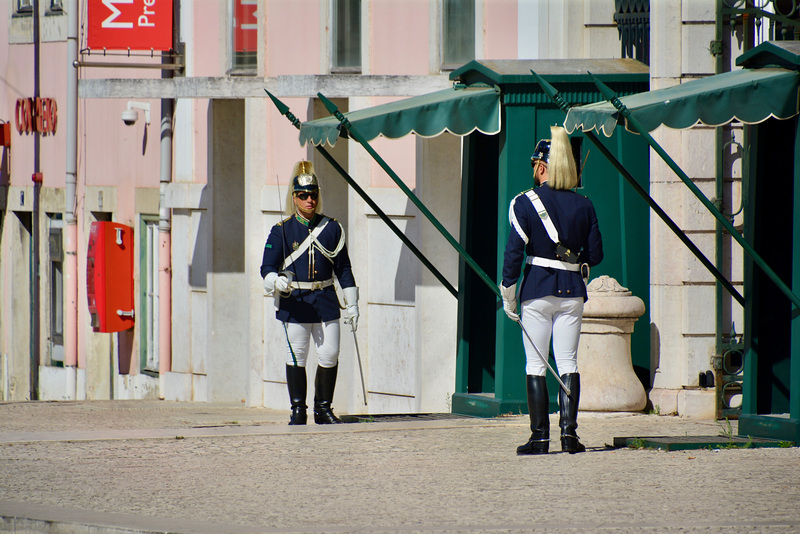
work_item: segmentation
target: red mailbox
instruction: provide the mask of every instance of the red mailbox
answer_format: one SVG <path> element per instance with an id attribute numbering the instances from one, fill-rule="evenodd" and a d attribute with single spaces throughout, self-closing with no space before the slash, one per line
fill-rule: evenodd
<path id="1" fill-rule="evenodd" d="M 4 123 L 0 123 L 0 146 L 5 147 L 10 147 L 11 143 L 11 130 L 10 128 L 11 124 L 7 122 L 2 122 Z"/>
<path id="2" fill-rule="evenodd" d="M 95 332 L 115 332 L 131 329 L 134 325 L 133 235 L 133 229 L 128 226 L 112 222 L 92 222 L 89 238 L 87 261 L 87 287 L 89 310 L 91 314 L 92 327 Z"/>

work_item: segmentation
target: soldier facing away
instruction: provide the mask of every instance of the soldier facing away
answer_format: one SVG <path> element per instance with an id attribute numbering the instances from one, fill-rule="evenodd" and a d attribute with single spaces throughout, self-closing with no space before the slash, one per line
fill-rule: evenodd
<path id="1" fill-rule="evenodd" d="M 594 207 L 591 201 L 573 190 L 578 184 L 577 170 L 568 136 L 563 127 L 552 126 L 551 138 L 539 141 L 531 158 L 536 188 L 517 195 L 510 203 L 509 218 L 512 229 L 506 246 L 500 289 L 507 317 L 520 323 L 533 340 L 534 347 L 527 335 L 523 335 L 526 358 L 526 387 L 532 434 L 528 442 L 517 448 L 517 454 L 543 454 L 549 452 L 549 399 L 546 381 L 546 359 L 552 335 L 554 357 L 561 380 L 570 391 L 569 396 L 563 388 L 559 391 L 561 446 L 563 451 L 573 453 L 586 451 L 576 433 L 580 388 L 577 355 L 584 303 L 587 299 L 585 280 L 588 276 L 588 268 L 599 264 L 603 257 L 602 240 Z M 524 258 L 524 275 L 518 298 L 516 288 Z M 517 300 L 521 301 L 521 310 L 517 312 Z"/>

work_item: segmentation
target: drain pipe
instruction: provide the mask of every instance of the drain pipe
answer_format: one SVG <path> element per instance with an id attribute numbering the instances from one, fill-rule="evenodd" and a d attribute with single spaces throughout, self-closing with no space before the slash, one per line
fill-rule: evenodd
<path id="1" fill-rule="evenodd" d="M 170 209 L 166 204 L 166 189 L 171 181 L 172 167 L 172 146 L 173 132 L 172 128 L 173 104 L 173 99 L 161 99 L 161 158 L 159 212 L 159 308 L 159 336 L 158 343 L 160 396 L 164 398 L 165 386 L 165 374 L 171 370 L 171 216 Z"/>
<path id="2" fill-rule="evenodd" d="M 171 372 L 171 336 L 172 332 L 171 309 L 171 212 L 166 203 L 166 190 L 172 179 L 172 164 L 173 118 L 175 103 L 174 99 L 161 99 L 160 163 L 159 229 L 158 288 L 158 318 L 159 396 L 165 399 L 166 387 L 166 373 Z M 173 2 L 173 24 L 172 35 L 173 49 L 177 49 L 178 41 L 176 29 L 180 19 L 179 2 Z M 174 78 L 174 70 L 167 69 L 162 71 L 162 78 Z M 162 64 L 168 64 L 170 59 L 162 56 Z"/>
<path id="3" fill-rule="evenodd" d="M 33 135 L 34 149 L 34 159 L 32 225 L 31 231 L 32 239 L 32 259 L 30 267 L 30 297 L 31 301 L 30 314 L 30 372 L 29 397 L 31 401 L 40 399 L 39 390 L 39 375 L 42 364 L 41 343 L 41 287 L 40 244 L 41 209 L 40 205 L 42 184 L 40 179 L 41 145 L 41 136 L 37 133 Z M 33 7 L 34 83 L 34 99 L 38 99 L 40 95 L 40 62 L 41 52 L 39 6 L 39 0 L 33 0 Z"/>
<path id="4" fill-rule="evenodd" d="M 65 206 L 65 221 L 66 225 L 64 275 L 66 308 L 64 316 L 65 320 L 64 336 L 65 354 L 65 367 L 73 367 L 75 372 L 72 377 L 75 381 L 67 391 L 76 393 L 74 398 L 79 398 L 77 388 L 78 347 L 77 266 L 78 261 L 77 250 L 78 231 L 76 213 L 77 153 L 78 125 L 78 69 L 73 65 L 78 59 L 78 30 L 79 24 L 77 0 L 67 0 L 66 5 L 68 16 L 67 98 L 66 157 Z"/>

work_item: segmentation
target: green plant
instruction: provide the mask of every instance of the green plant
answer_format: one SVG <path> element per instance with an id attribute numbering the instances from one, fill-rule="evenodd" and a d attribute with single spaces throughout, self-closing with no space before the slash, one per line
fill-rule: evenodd
<path id="1" fill-rule="evenodd" d="M 661 414 L 661 410 L 660 405 L 654 405 L 650 411 L 647 413 L 650 415 L 659 415 Z"/>
<path id="2" fill-rule="evenodd" d="M 628 445 L 628 447 L 632 449 L 641 449 L 645 448 L 646 444 L 646 441 L 642 438 L 634 438 Z"/>
<path id="3" fill-rule="evenodd" d="M 752 448 L 753 444 L 752 437 L 748 435 L 748 441 L 744 443 L 734 443 L 734 435 L 733 428 L 729 419 L 726 416 L 724 422 L 718 422 L 720 429 L 720 434 L 724 437 L 728 439 L 728 443 L 723 448 L 729 449 L 748 448 Z"/>
<path id="4" fill-rule="evenodd" d="M 779 443 L 779 447 L 782 448 L 789 448 L 794 447 L 794 443 L 792 442 L 786 441 L 782 441 Z"/>
<path id="5" fill-rule="evenodd" d="M 751 448 L 753 447 L 753 443 L 752 438 L 748 436 L 748 441 L 744 443 L 733 443 L 732 441 L 724 448 L 731 449 L 744 449 Z"/>
<path id="6" fill-rule="evenodd" d="M 720 429 L 721 434 L 731 440 L 733 436 L 733 431 L 732 426 L 730 420 L 726 417 L 724 423 L 718 422 Z"/>

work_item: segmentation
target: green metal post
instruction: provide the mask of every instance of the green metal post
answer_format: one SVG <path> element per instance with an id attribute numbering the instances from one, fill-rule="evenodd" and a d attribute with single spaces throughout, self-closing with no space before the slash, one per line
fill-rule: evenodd
<path id="1" fill-rule="evenodd" d="M 626 180 L 651 208 L 695 256 L 728 291 L 737 302 L 744 307 L 744 298 L 711 262 L 674 222 L 642 187 L 618 160 L 602 143 L 593 132 L 583 132 L 591 142 L 596 145 L 606 158 L 621 174 Z M 571 107 L 560 95 L 555 87 L 550 84 L 535 72 L 531 71 L 547 95 L 557 104 L 560 109 L 566 113 Z"/>
<path id="2" fill-rule="evenodd" d="M 318 93 L 319 97 L 329 112 L 335 116 L 348 131 L 351 137 L 359 142 L 400 188 L 442 235 L 498 297 L 501 297 L 500 291 L 497 285 L 454 238 L 406 185 L 402 181 L 391 168 L 371 146 L 368 142 L 339 110 L 337 106 L 323 95 Z"/>
<path id="3" fill-rule="evenodd" d="M 742 415 L 758 413 L 759 368 L 762 355 L 758 349 L 760 332 L 757 326 L 758 311 L 757 306 L 761 300 L 756 266 L 744 257 L 743 266 L 744 283 L 750 295 L 744 311 L 744 321 L 743 340 L 745 349 L 742 362 L 742 402 L 741 407 Z M 757 195 L 761 193 L 756 186 L 757 180 L 753 179 L 757 174 L 758 150 L 754 150 L 750 158 L 751 147 L 758 147 L 761 142 L 762 128 L 744 124 L 746 154 L 743 160 L 742 183 L 742 197 L 745 208 L 744 230 L 747 235 L 755 236 L 756 220 L 752 215 L 760 200 Z M 770 381 L 766 379 L 764 385 Z"/>
<path id="4" fill-rule="evenodd" d="M 634 130 L 642 135 L 648 143 L 662 159 L 690 189 L 701 202 L 722 225 L 739 243 L 753 260 L 794 304 L 800 309 L 800 297 L 794 294 L 791 290 L 766 263 L 761 257 L 724 216 L 708 199 L 665 151 L 652 137 L 615 94 L 612 90 L 595 76 L 589 72 L 595 84 L 604 96 L 623 116 Z"/>
<path id="5" fill-rule="evenodd" d="M 454 286 L 437 269 L 392 221 L 358 184 L 336 161 L 322 146 L 314 145 L 318 151 L 375 212 L 387 225 L 444 286 L 453 296 L 457 298 L 458 293 Z M 281 114 L 287 117 L 287 118 L 298 130 L 300 127 L 300 121 L 293 115 L 288 107 L 276 97 L 265 89 L 270 98 Z"/>

